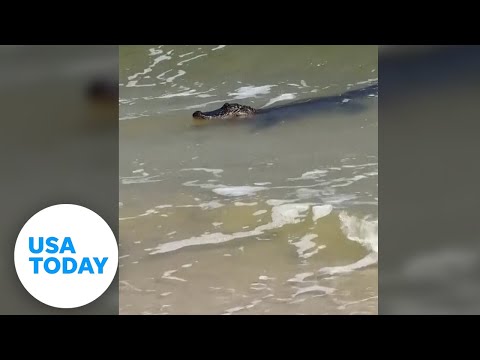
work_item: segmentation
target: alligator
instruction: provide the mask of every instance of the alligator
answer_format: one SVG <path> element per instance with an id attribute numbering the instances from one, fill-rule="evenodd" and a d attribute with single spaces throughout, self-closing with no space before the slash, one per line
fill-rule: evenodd
<path id="1" fill-rule="evenodd" d="M 378 96 L 378 82 L 365 87 L 347 91 L 339 95 L 326 96 L 308 99 L 304 99 L 291 103 L 258 109 L 253 107 L 236 103 L 226 103 L 221 107 L 215 110 L 206 112 L 196 111 L 191 115 L 198 124 L 202 124 L 206 120 L 225 120 L 248 119 L 255 118 L 257 127 L 264 127 L 272 125 L 290 118 L 306 116 L 317 111 L 332 111 L 341 110 L 351 113 L 365 110 L 368 107 L 360 100 Z"/>

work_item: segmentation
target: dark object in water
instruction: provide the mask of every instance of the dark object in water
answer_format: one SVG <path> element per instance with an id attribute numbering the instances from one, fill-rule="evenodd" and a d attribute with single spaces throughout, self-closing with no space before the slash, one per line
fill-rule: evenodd
<path id="1" fill-rule="evenodd" d="M 309 99 L 300 100 L 292 103 L 261 109 L 256 109 L 252 107 L 234 103 L 226 103 L 220 108 L 212 111 L 206 112 L 197 111 L 192 114 L 193 118 L 197 120 L 214 120 L 216 119 L 227 120 L 249 118 L 258 118 L 257 125 L 262 127 L 269 126 L 285 119 L 295 117 L 308 115 L 310 113 L 322 110 L 335 110 L 340 109 L 348 112 L 365 110 L 366 106 L 357 101 L 367 97 L 373 97 L 378 95 L 378 82 L 366 87 L 347 91 L 339 95 L 335 95 Z"/>
<path id="2" fill-rule="evenodd" d="M 222 107 L 218 109 L 213 111 L 207 112 L 196 111 L 192 116 L 196 119 L 201 119 L 205 120 L 212 119 L 219 119 L 242 118 L 250 117 L 254 115 L 260 111 L 251 107 L 238 104 L 225 103 Z"/>
<path id="3" fill-rule="evenodd" d="M 113 101 L 117 102 L 119 98 L 119 87 L 117 82 L 111 81 L 107 81 L 102 79 L 98 79 L 89 84 L 87 91 L 87 96 L 89 100 L 98 101 Z"/>

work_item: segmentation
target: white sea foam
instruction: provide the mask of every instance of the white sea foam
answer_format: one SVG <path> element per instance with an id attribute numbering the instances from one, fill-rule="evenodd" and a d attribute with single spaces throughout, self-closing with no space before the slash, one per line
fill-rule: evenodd
<path id="1" fill-rule="evenodd" d="M 312 240 L 318 237 L 318 235 L 316 234 L 305 234 L 300 240 L 296 242 L 292 242 L 293 245 L 297 247 L 297 252 L 300 258 L 308 258 L 312 256 L 318 252 L 320 248 L 319 247 L 318 248 L 316 243 Z"/>
<path id="2" fill-rule="evenodd" d="M 352 164 L 342 165 L 343 168 L 361 168 L 373 166 L 378 166 L 378 163 L 365 163 L 361 164 Z"/>
<path id="3" fill-rule="evenodd" d="M 264 187 L 242 186 L 235 186 L 231 187 L 223 187 L 213 188 L 215 189 L 211 190 L 217 194 L 224 196 L 230 196 L 234 197 L 241 196 L 252 195 L 260 191 L 266 190 L 269 188 Z"/>
<path id="4" fill-rule="evenodd" d="M 204 56 L 207 56 L 207 54 L 202 54 L 195 56 L 195 57 L 184 60 L 179 62 L 177 65 L 180 66 L 187 62 L 191 61 Z"/>
<path id="5" fill-rule="evenodd" d="M 143 176 L 125 177 L 121 177 L 121 183 L 125 185 L 130 184 L 148 183 L 157 182 L 163 181 L 165 179 L 159 179 L 157 178 L 161 175 L 156 175 L 150 176 L 146 175 L 148 176 Z"/>
<path id="6" fill-rule="evenodd" d="M 127 87 L 149 87 L 156 86 L 156 84 L 154 83 L 142 84 L 138 84 L 138 80 L 131 80 L 124 86 Z"/>
<path id="7" fill-rule="evenodd" d="M 156 84 L 147 84 L 139 85 L 137 84 L 138 80 L 136 80 L 138 77 L 146 74 L 152 71 L 152 70 L 158 63 L 162 61 L 171 59 L 171 56 L 165 55 L 161 55 L 157 57 L 156 57 L 150 65 L 142 71 L 128 77 L 129 83 L 125 86 L 128 87 L 151 86 L 153 86 Z M 160 50 L 156 53 L 160 54 L 164 51 Z M 150 54 L 152 54 L 152 49 L 150 49 Z"/>
<path id="8" fill-rule="evenodd" d="M 165 271 L 163 275 L 162 274 L 162 278 L 166 279 L 175 280 L 183 282 L 185 282 L 188 280 L 174 276 L 171 275 L 179 270 L 168 270 L 170 271 Z"/>
<path id="9" fill-rule="evenodd" d="M 254 206 L 258 204 L 257 202 L 246 203 L 244 202 L 235 202 L 234 205 L 237 206 Z"/>
<path id="10" fill-rule="evenodd" d="M 293 204 L 283 204 L 272 207 L 272 219 L 270 223 L 258 227 L 252 230 L 226 234 L 218 232 L 216 233 L 206 233 L 202 235 L 172 242 L 163 243 L 152 249 L 146 249 L 151 255 L 175 251 L 186 247 L 204 245 L 218 244 L 238 239 L 261 235 L 266 231 L 282 227 L 288 224 L 292 224 L 300 222 L 305 216 L 311 205 L 312 204 L 298 203 Z"/>
<path id="11" fill-rule="evenodd" d="M 293 297 L 304 294 L 309 293 L 316 293 L 320 292 L 322 294 L 327 294 L 327 295 L 331 294 L 336 291 L 335 290 L 334 288 L 326 287 L 317 285 L 313 285 L 308 287 L 298 289 L 296 293 L 293 294 Z"/>
<path id="12" fill-rule="evenodd" d="M 166 79 L 167 84 L 168 83 L 173 82 L 173 80 L 174 80 L 178 77 L 180 77 L 186 74 L 187 73 L 183 70 L 178 70 L 177 75 L 175 75 Z"/>
<path id="13" fill-rule="evenodd" d="M 194 54 L 194 52 L 187 52 L 189 53 L 185 53 L 177 56 L 180 58 L 182 58 L 189 55 Z"/>
<path id="14" fill-rule="evenodd" d="M 159 55 L 163 53 L 163 50 L 160 48 L 163 46 L 159 45 L 157 49 L 153 48 L 150 48 L 149 51 L 149 56 L 154 56 Z"/>
<path id="15" fill-rule="evenodd" d="M 372 220 L 368 218 L 359 219 L 358 217 L 348 215 L 344 210 L 339 215 L 342 230 L 348 239 L 359 243 L 364 246 L 367 250 L 372 251 L 378 254 L 378 220 Z"/>
<path id="16" fill-rule="evenodd" d="M 317 189 L 303 188 L 303 187 L 296 190 L 297 197 L 300 199 L 308 199 L 318 197 L 322 192 L 322 191 Z"/>
<path id="17" fill-rule="evenodd" d="M 348 239 L 359 243 L 367 249 L 370 252 L 363 258 L 354 263 L 343 266 L 325 267 L 318 271 L 322 274 L 328 274 L 330 275 L 346 273 L 378 263 L 378 220 L 373 220 L 367 217 L 361 219 L 350 215 L 343 211 L 338 215 L 341 222 L 341 228 L 343 232 Z"/>
<path id="18" fill-rule="evenodd" d="M 301 273 L 297 274 L 292 278 L 288 279 L 287 282 L 297 283 L 301 283 L 306 281 L 304 280 L 314 275 L 314 273 L 312 272 L 307 272 L 305 273 Z"/>
<path id="19" fill-rule="evenodd" d="M 225 206 L 223 204 L 215 200 L 212 200 L 212 201 L 196 205 L 179 205 L 175 207 L 180 208 L 193 208 L 197 207 L 202 209 L 203 210 L 210 209 L 214 209 Z"/>
<path id="20" fill-rule="evenodd" d="M 236 99 L 243 99 L 251 97 L 255 97 L 258 95 L 264 95 L 270 93 L 271 88 L 278 85 L 265 85 L 261 86 L 246 86 L 238 88 L 235 92 L 229 93 L 227 95 L 232 96 Z"/>
<path id="21" fill-rule="evenodd" d="M 267 205 L 274 206 L 282 205 L 283 204 L 295 202 L 295 200 L 284 200 L 274 199 L 270 199 L 266 201 Z"/>
<path id="22" fill-rule="evenodd" d="M 328 173 L 328 170 L 322 170 L 317 169 L 303 173 L 300 177 L 294 178 L 288 178 L 289 181 L 298 180 L 306 180 L 317 179 L 324 176 Z"/>
<path id="23" fill-rule="evenodd" d="M 274 98 L 273 98 L 263 106 L 261 107 L 266 107 L 280 101 L 295 99 L 296 95 L 297 94 L 291 93 L 287 93 L 283 94 Z"/>
<path id="24" fill-rule="evenodd" d="M 348 273 L 360 269 L 364 268 L 377 263 L 378 261 L 378 254 L 373 252 L 365 256 L 365 257 L 354 263 L 343 266 L 325 267 L 320 269 L 318 273 L 323 274 L 334 275 Z"/>
<path id="25" fill-rule="evenodd" d="M 182 171 L 202 171 L 210 173 L 217 177 L 220 177 L 220 174 L 225 170 L 221 169 L 202 168 L 186 168 L 184 169 L 179 170 Z"/>
<path id="26" fill-rule="evenodd" d="M 330 214 L 333 209 L 332 205 L 328 204 L 327 205 L 323 205 L 315 206 L 312 207 L 313 216 L 312 218 L 315 223 L 317 220 Z"/>

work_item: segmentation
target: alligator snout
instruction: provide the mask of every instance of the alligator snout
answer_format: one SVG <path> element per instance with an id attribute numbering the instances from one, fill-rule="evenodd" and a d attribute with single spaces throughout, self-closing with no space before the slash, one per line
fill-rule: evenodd
<path id="1" fill-rule="evenodd" d="M 225 103 L 222 107 L 213 111 L 208 112 L 204 112 L 198 111 L 194 112 L 192 116 L 196 119 L 225 119 L 236 118 L 249 117 L 255 114 L 257 110 L 248 106 L 237 104 L 233 104 Z"/>
<path id="2" fill-rule="evenodd" d="M 206 118 L 204 114 L 200 111 L 195 111 L 197 112 L 194 112 L 192 116 L 194 117 L 192 118 L 199 119 L 204 119 Z"/>

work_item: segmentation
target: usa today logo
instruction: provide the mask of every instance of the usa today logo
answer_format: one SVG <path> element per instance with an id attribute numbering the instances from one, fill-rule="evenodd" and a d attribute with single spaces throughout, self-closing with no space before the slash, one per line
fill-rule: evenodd
<path id="1" fill-rule="evenodd" d="M 106 222 L 96 213 L 84 207 L 70 204 L 60 204 L 43 209 L 30 218 L 21 230 L 18 236 L 14 253 L 15 266 L 19 279 L 27 291 L 35 298 L 41 302 L 50 306 L 60 308 L 74 308 L 83 306 L 90 303 L 103 294 L 110 285 L 116 273 L 118 265 L 118 248 L 114 234 Z"/>

